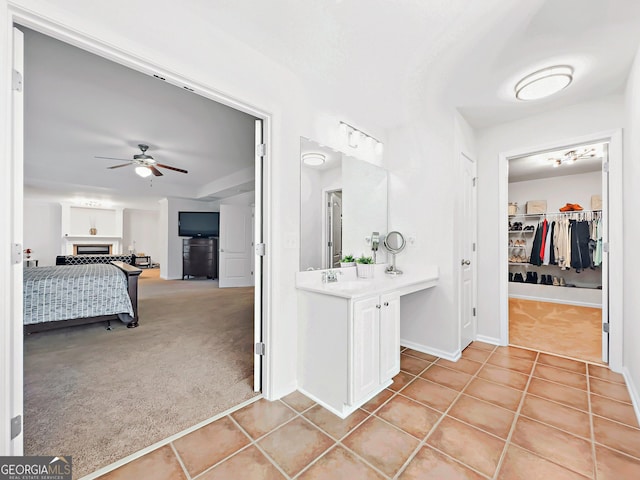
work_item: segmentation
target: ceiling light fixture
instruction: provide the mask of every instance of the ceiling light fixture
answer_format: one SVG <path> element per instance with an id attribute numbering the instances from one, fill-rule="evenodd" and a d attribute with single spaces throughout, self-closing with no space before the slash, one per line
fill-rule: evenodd
<path id="1" fill-rule="evenodd" d="M 150 169 L 148 167 L 144 166 L 139 166 L 135 168 L 135 170 L 136 174 L 143 178 L 145 178 L 151 175 L 152 173 Z"/>
<path id="2" fill-rule="evenodd" d="M 515 95 L 517 99 L 525 101 L 541 99 L 552 95 L 566 88 L 573 81 L 573 67 L 566 65 L 559 65 L 539 70 L 522 78 L 515 86 Z"/>
<path id="3" fill-rule="evenodd" d="M 559 167 L 562 165 L 571 165 L 575 163 L 578 159 L 584 159 L 596 157 L 596 149 L 593 147 L 580 151 L 572 150 L 565 152 L 561 158 L 549 158 L 549 161 L 553 161 L 552 166 L 555 168 Z"/>
<path id="4" fill-rule="evenodd" d="M 378 139 L 356 128 L 351 125 L 341 121 L 340 124 L 340 131 L 345 135 L 347 135 L 347 142 L 350 147 L 354 148 L 358 148 L 361 143 L 366 141 L 373 146 L 375 153 L 381 154 L 383 150 L 383 144 Z"/>
<path id="5" fill-rule="evenodd" d="M 312 152 L 310 153 L 306 153 L 302 155 L 302 160 L 304 164 L 311 166 L 319 166 L 325 163 L 326 158 L 325 154 Z"/>

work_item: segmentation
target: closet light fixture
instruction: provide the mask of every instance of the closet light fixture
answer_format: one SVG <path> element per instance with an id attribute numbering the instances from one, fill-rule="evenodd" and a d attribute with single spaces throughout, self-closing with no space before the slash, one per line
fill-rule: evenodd
<path id="1" fill-rule="evenodd" d="M 150 169 L 148 167 L 144 166 L 139 166 L 135 168 L 135 170 L 136 174 L 143 178 L 145 178 L 151 175 L 152 173 Z"/>
<path id="2" fill-rule="evenodd" d="M 560 167 L 562 165 L 570 165 L 574 164 L 577 160 L 591 158 L 596 157 L 596 149 L 592 147 L 591 148 L 587 148 L 580 151 L 574 150 L 570 150 L 564 153 L 563 157 L 557 158 L 549 158 L 554 168 Z"/>
<path id="3" fill-rule="evenodd" d="M 304 164 L 311 166 L 318 166 L 323 165 L 326 160 L 326 156 L 321 153 L 310 152 L 312 153 L 306 153 L 302 155 L 302 160 Z"/>
<path id="4" fill-rule="evenodd" d="M 550 96 L 566 88 L 573 81 L 573 67 L 566 65 L 558 65 L 539 70 L 522 78 L 515 86 L 515 95 L 517 99 L 525 101 L 536 100 Z"/>
<path id="5" fill-rule="evenodd" d="M 372 145 L 376 154 L 381 154 L 383 150 L 383 144 L 376 138 L 356 128 L 351 125 L 341 121 L 340 124 L 340 131 L 347 136 L 347 142 L 350 147 L 354 148 L 358 148 L 360 144 L 368 143 Z"/>

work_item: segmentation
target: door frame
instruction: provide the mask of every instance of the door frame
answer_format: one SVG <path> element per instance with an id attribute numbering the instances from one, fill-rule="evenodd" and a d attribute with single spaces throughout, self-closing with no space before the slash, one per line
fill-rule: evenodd
<path id="1" fill-rule="evenodd" d="M 608 130 L 539 145 L 499 153 L 499 204 L 497 213 L 499 222 L 499 271 L 500 279 L 499 286 L 500 308 L 500 345 L 509 345 L 508 289 L 508 161 L 514 158 L 588 144 L 603 142 L 609 143 L 608 202 L 603 202 L 603 207 L 607 209 L 609 250 L 608 257 L 608 299 L 603 298 L 603 302 L 608 301 L 609 331 L 609 367 L 616 372 L 621 372 L 623 365 L 623 218 L 622 129 Z"/>
<path id="2" fill-rule="evenodd" d="M 271 146 L 273 117 L 270 112 L 243 100 L 224 94 L 187 77 L 181 75 L 140 55 L 118 49 L 94 35 L 78 32 L 58 22 L 0 0 L 0 35 L 4 35 L 4 47 L 0 49 L 0 93 L 3 105 L 12 106 L 11 91 L 13 41 L 12 34 L 14 25 L 21 25 L 147 75 L 159 74 L 169 83 L 181 88 L 186 87 L 196 94 L 256 117 L 263 121 L 263 137 L 265 146 L 263 158 L 262 183 L 256 191 L 262 191 L 262 233 L 261 242 L 266 245 L 265 254 L 260 260 L 262 265 L 262 298 L 256 301 L 262 309 L 262 342 L 266 345 L 262 363 L 262 393 L 267 399 L 273 396 L 273 383 L 271 346 L 272 312 L 272 256 L 270 247 L 273 234 L 271 225 L 272 213 L 272 187 Z M 19 297 L 22 298 L 22 285 L 14 285 L 12 273 L 10 244 L 23 242 L 23 232 L 14 225 L 22 225 L 23 211 L 14 199 L 16 185 L 21 189 L 23 182 L 23 161 L 13 156 L 13 143 L 14 119 L 10 108 L 6 108 L 0 118 L 0 144 L 4 145 L 3 153 L 6 160 L 6 167 L 12 171 L 12 175 L 3 175 L 0 183 L 4 188 L 0 188 L 0 223 L 12 226 L 1 231 L 2 245 L 0 249 L 0 294 L 4 299 L 12 298 L 12 289 L 18 288 Z M 22 357 L 15 354 L 22 351 L 23 335 L 12 332 L 12 325 L 22 316 L 15 313 L 21 310 L 21 302 L 3 302 L 0 308 L 0 393 L 0 455 L 21 455 L 23 450 L 23 434 L 10 441 L 8 419 L 16 414 L 15 384 L 13 378 L 23 376 Z M 18 414 L 23 415 L 23 405 L 17 405 Z"/>
<path id="3" fill-rule="evenodd" d="M 327 244 L 330 239 L 330 233 L 328 222 L 328 215 L 327 211 L 328 205 L 327 205 L 330 194 L 337 192 L 342 192 L 342 187 L 334 187 L 330 188 L 323 188 L 322 191 L 322 232 L 322 262 L 321 269 L 331 269 L 331 259 L 328 250 L 328 246 Z"/>

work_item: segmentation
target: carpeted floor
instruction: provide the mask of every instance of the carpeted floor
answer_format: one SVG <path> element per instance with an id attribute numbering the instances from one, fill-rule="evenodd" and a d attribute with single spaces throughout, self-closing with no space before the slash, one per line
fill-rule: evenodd
<path id="1" fill-rule="evenodd" d="M 602 312 L 601 308 L 595 308 L 519 299 L 509 297 L 509 344 L 565 356 L 585 361 L 602 363 Z"/>
<path id="2" fill-rule="evenodd" d="M 78 478 L 219 413 L 253 396 L 253 288 L 218 289 L 216 280 L 165 281 L 158 278 L 158 269 L 143 271 L 139 289 L 140 328 L 128 329 L 119 322 L 112 322 L 114 330 L 106 331 L 103 324 L 80 326 L 25 336 L 24 380 L 25 384 L 25 455 L 73 455 L 74 478 Z"/>

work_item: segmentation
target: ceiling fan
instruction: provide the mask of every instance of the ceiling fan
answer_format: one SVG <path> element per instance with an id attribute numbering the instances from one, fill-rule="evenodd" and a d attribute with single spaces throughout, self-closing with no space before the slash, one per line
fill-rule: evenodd
<path id="1" fill-rule="evenodd" d="M 132 165 L 136 165 L 135 173 L 144 178 L 149 176 L 152 174 L 156 176 L 162 176 L 163 174 L 157 167 L 163 168 L 187 174 L 187 170 L 182 169 L 168 165 L 158 163 L 151 155 L 145 154 L 149 147 L 144 144 L 139 144 L 138 146 L 142 153 L 133 155 L 133 160 L 128 160 L 119 158 L 99 156 L 95 156 L 94 158 L 126 161 L 127 163 L 106 167 L 109 169 L 114 169 Z"/>

